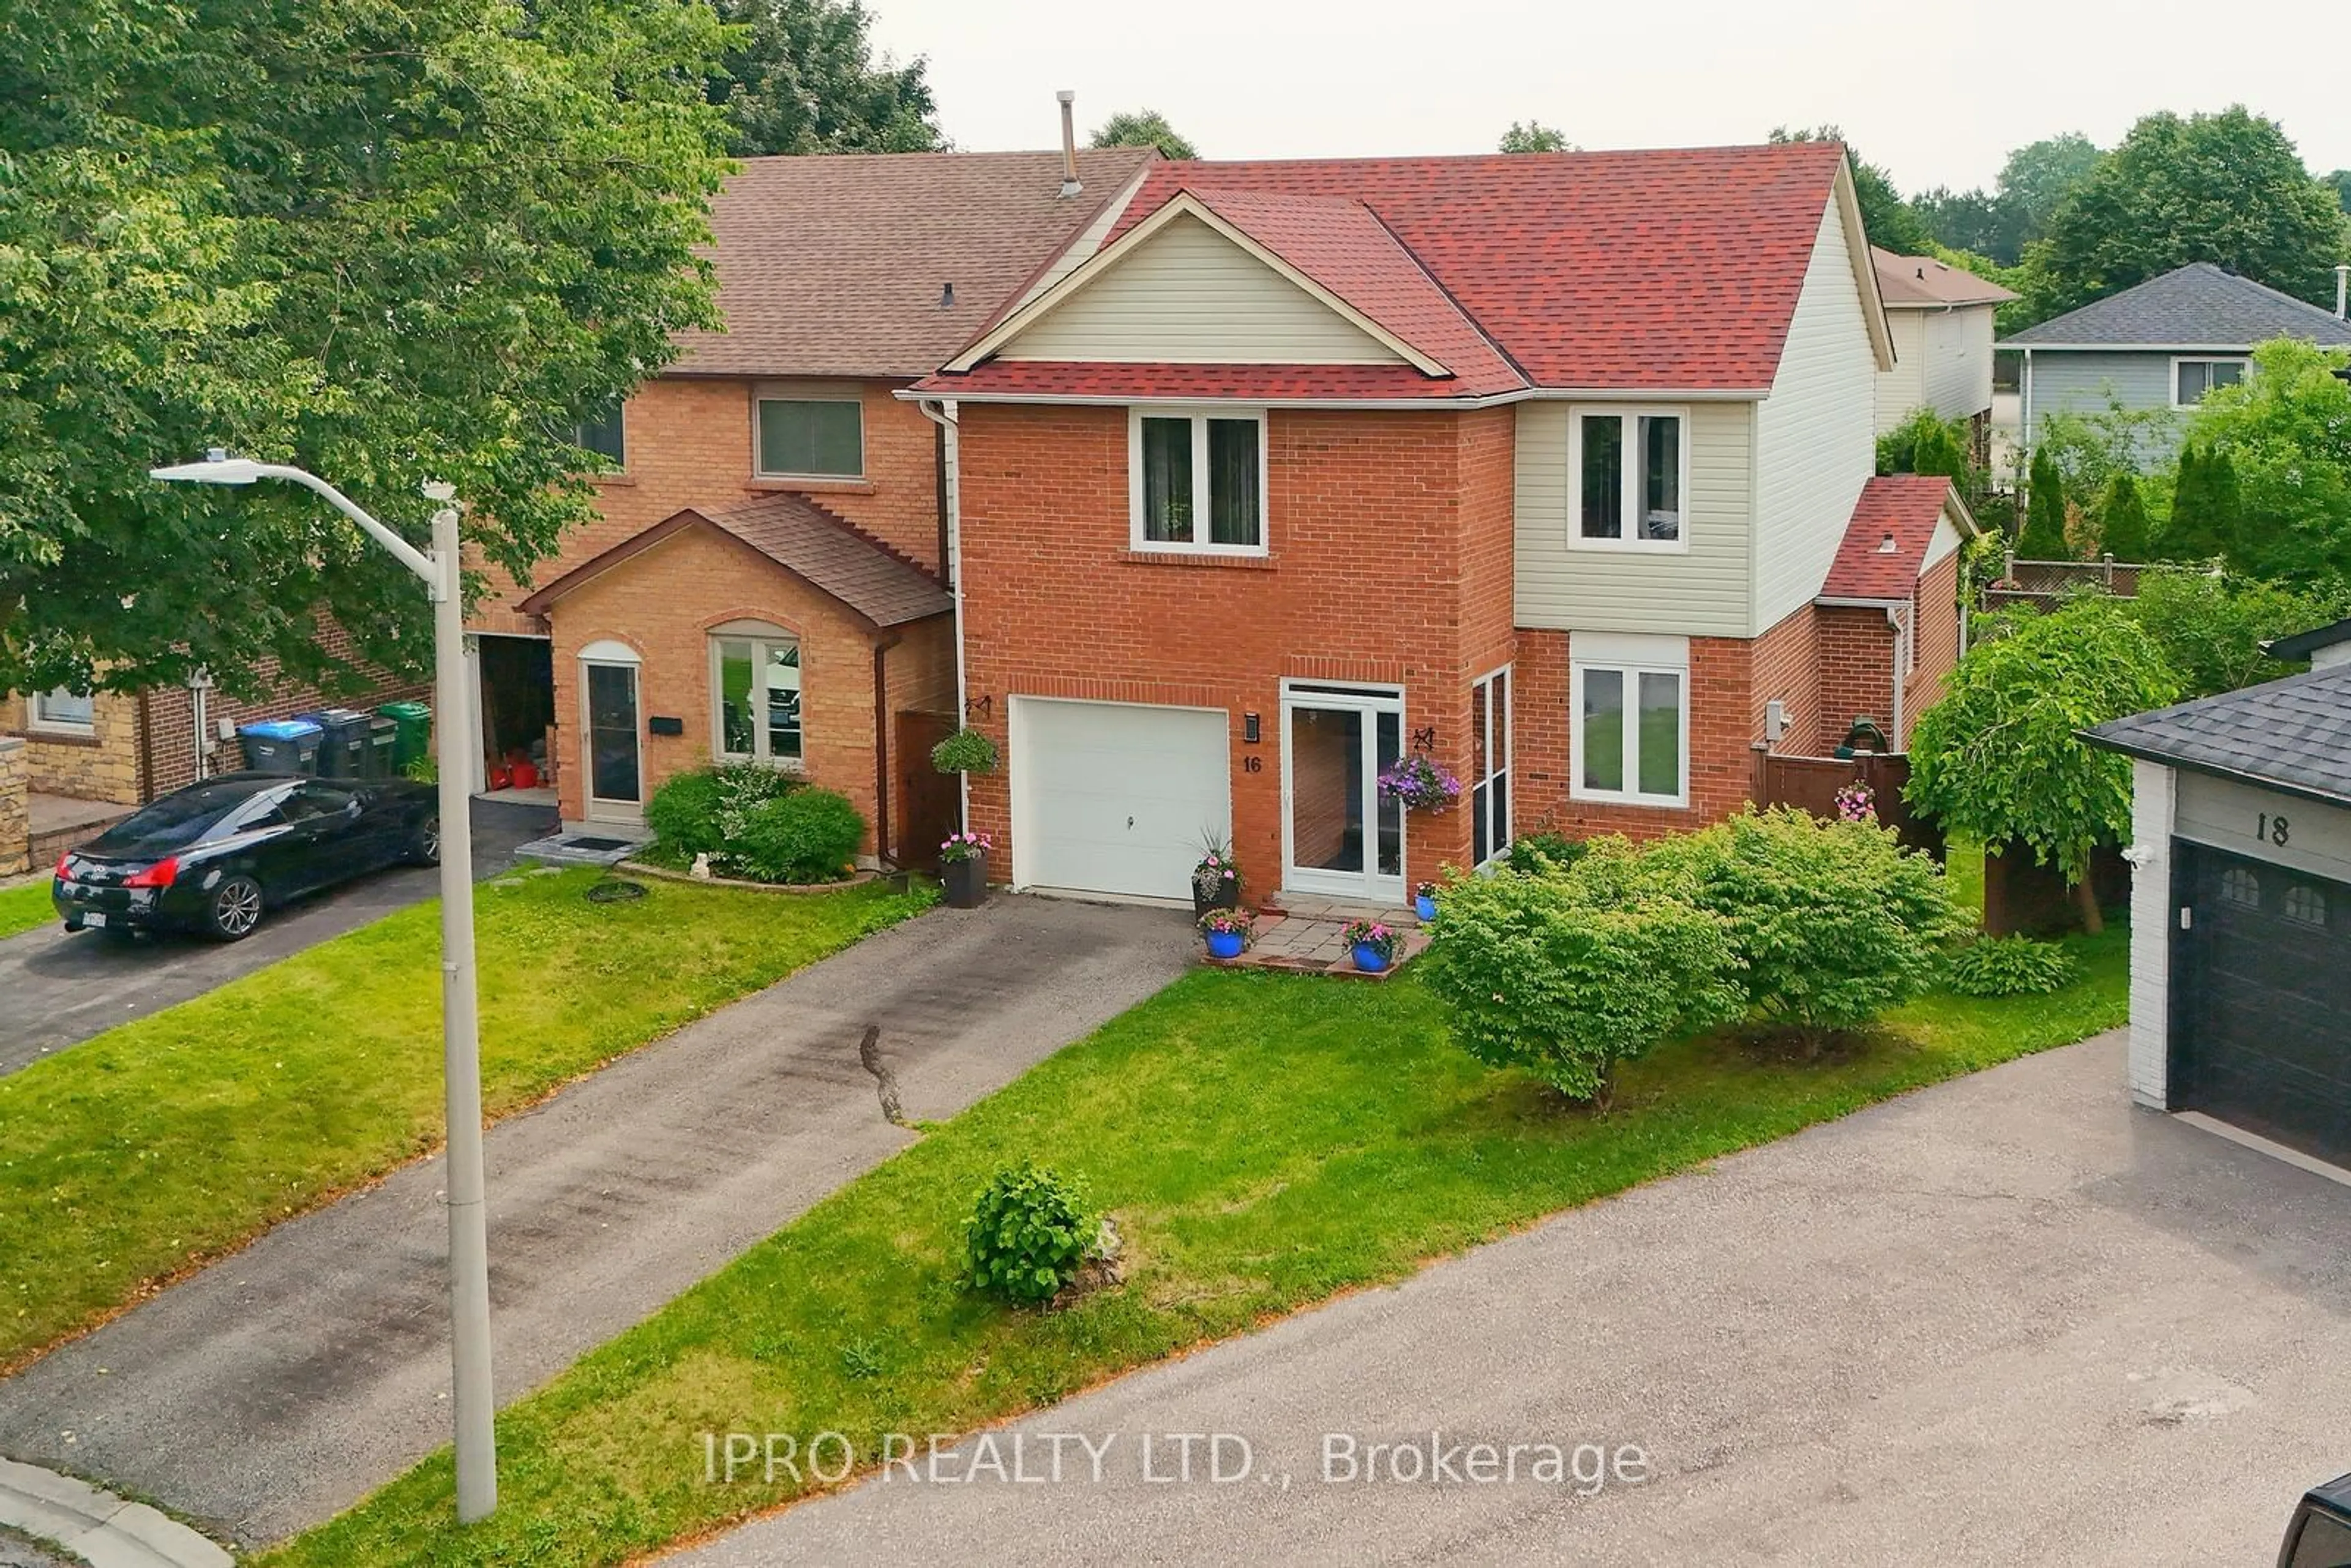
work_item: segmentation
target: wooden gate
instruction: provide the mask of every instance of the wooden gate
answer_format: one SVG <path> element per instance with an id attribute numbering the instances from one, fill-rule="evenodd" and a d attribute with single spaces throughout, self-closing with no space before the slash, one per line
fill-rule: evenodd
<path id="1" fill-rule="evenodd" d="M 1836 816 L 1834 799 L 1838 789 L 1857 780 L 1872 788 L 1878 821 L 1895 831 L 1904 847 L 1926 852 L 1940 862 L 1945 853 L 1944 836 L 1938 825 L 1911 810 L 1902 796 L 1911 772 L 1907 754 L 1864 755 L 1843 758 L 1791 756 L 1757 751 L 1755 797 L 1758 806 L 1789 805 L 1825 819 Z"/>
<path id="2" fill-rule="evenodd" d="M 931 750 L 957 727 L 952 715 L 908 710 L 895 715 L 896 859 L 902 867 L 935 872 L 939 843 L 961 827 L 959 775 L 939 773 L 931 763 Z"/>

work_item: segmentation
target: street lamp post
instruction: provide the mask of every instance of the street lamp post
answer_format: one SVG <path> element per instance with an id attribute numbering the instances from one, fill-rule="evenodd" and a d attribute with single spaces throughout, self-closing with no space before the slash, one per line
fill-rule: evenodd
<path id="1" fill-rule="evenodd" d="M 443 998 L 454 1384 L 453 1398 L 458 1518 L 468 1524 L 486 1517 L 496 1509 L 496 1490 L 490 1343 L 468 784 L 470 770 L 446 756 L 438 770 Z M 320 495 L 426 583 L 434 603 L 435 703 L 447 738 L 456 716 L 466 712 L 459 519 L 450 485 L 427 484 L 424 495 L 435 504 L 431 553 L 421 552 L 327 482 L 299 468 L 228 456 L 215 448 L 202 461 L 150 470 L 156 480 L 242 486 L 266 478 L 298 483 Z"/>

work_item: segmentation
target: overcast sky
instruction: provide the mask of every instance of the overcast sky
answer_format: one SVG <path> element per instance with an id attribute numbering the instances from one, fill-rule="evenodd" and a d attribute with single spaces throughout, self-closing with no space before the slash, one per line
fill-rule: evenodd
<path id="1" fill-rule="evenodd" d="M 2143 111 L 2214 110 L 2240 100 L 2282 122 L 2314 173 L 2351 165 L 2351 9 L 2327 0 L 1981 0 L 1866 6 L 1814 0 L 1641 0 L 1641 4 L 1500 0 L 1194 0 L 1181 5 L 1044 5 L 1018 0 L 870 0 L 877 45 L 901 57 L 927 55 L 944 131 L 966 150 L 1049 147 L 1058 138 L 1054 89 L 1075 89 L 1081 135 L 1117 109 L 1155 107 L 1210 157 L 1486 152 L 1512 119 L 1540 119 L 1589 149 L 1759 141 L 1774 124 L 1835 123 L 1908 194 L 1931 186 L 1990 184 L 2008 149 L 2060 131 L 2079 130 L 2109 147 Z"/>

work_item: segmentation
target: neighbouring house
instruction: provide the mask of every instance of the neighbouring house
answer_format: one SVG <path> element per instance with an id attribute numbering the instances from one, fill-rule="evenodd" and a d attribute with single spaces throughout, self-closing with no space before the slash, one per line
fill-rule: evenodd
<path id="1" fill-rule="evenodd" d="M 2313 659 L 2310 672 L 2098 726 L 2085 739 L 2135 759 L 2128 1086 L 2141 1104 L 2189 1113 L 2336 1166 L 2351 1165 L 2351 1034 L 2335 979 L 2351 972 L 2351 622 L 2273 643 L 2273 655 Z"/>
<path id="2" fill-rule="evenodd" d="M 1971 447 L 1979 463 L 1985 459 L 1992 405 L 1996 307 L 2017 297 L 2013 292 L 1932 256 L 1908 256 L 1873 246 L 1872 254 L 1896 362 L 1876 378 L 1876 426 L 1882 434 L 1923 407 L 1947 420 L 1967 422 L 1972 434 Z"/>
<path id="3" fill-rule="evenodd" d="M 1966 513 L 1915 480 L 1873 485 L 1876 382 L 1897 362 L 1842 147 L 1807 143 L 1695 151 L 1153 165 L 1092 250 L 1053 285 L 1023 299 L 908 392 L 948 421 L 966 713 L 1001 747 L 1004 769 L 969 782 L 973 825 L 995 835 L 1014 884 L 1124 896 L 1181 897 L 1202 841 L 1230 837 L 1252 891 L 1394 902 L 1415 882 L 1489 862 L 1529 827 L 1649 834 L 1703 825 L 1746 802 L 1767 728 L 1794 750 L 1842 737 L 1857 714 L 1898 733 L 1895 691 L 1930 689 L 1958 647 L 1949 575 Z M 1406 813 L 1380 776 L 1416 754 L 1458 776 L 1458 806 Z M 1827 673 L 1848 614 L 1859 623 L 1851 685 Z"/>
<path id="4" fill-rule="evenodd" d="M 508 587 L 473 617 L 481 674 L 473 751 L 491 762 L 519 751 L 549 770 L 566 822 L 633 825 L 664 778 L 710 760 L 746 760 L 791 769 L 850 797 L 872 827 L 866 856 L 925 862 L 954 822 L 956 792 L 929 768 L 928 747 L 956 725 L 956 669 L 943 430 L 920 406 L 893 395 L 935 369 L 1110 214 L 1156 154 L 1144 148 L 1074 152 L 870 155 L 750 158 L 715 202 L 715 260 L 726 331 L 687 335 L 679 358 L 582 438 L 612 464 L 599 481 L 601 520 L 573 535 L 531 584 Z"/>
<path id="5" fill-rule="evenodd" d="M 2039 439 L 2042 423 L 2052 413 L 2095 413 L 2112 407 L 2173 412 L 2173 434 L 2144 443 L 2141 456 L 2146 467 L 2159 467 L 2172 457 L 2186 414 L 2214 387 L 2233 384 L 2249 372 L 2254 346 L 2283 336 L 2327 346 L 2351 346 L 2351 320 L 2209 263 L 2195 262 L 2005 337 L 1998 347 L 2021 352 L 2021 418 L 2027 452 Z"/>
<path id="6" fill-rule="evenodd" d="M 1962 651 L 1960 547 L 1979 530 L 1952 482 L 1940 476 L 1903 475 L 1873 477 L 1866 483 L 1815 603 L 1821 689 L 1821 750 L 1851 744 L 1876 751 L 1906 750 L 1916 716 L 1941 697 L 1943 684 Z M 1876 733 L 1852 733 L 1865 720 Z"/>

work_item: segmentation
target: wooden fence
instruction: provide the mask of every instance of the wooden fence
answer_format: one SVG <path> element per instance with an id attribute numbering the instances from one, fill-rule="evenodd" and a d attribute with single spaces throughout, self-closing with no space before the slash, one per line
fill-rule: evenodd
<path id="1" fill-rule="evenodd" d="M 1872 789 L 1878 821 L 1896 831 L 1904 847 L 1926 852 L 1940 862 L 1945 853 L 1944 835 L 1937 824 L 1910 810 L 1902 794 L 1911 774 L 1907 754 L 1867 754 L 1846 758 L 1803 757 L 1773 753 L 1759 748 L 1755 754 L 1754 800 L 1761 808 L 1787 804 L 1824 819 L 1836 816 L 1835 795 L 1845 786 L 1857 781 Z"/>

